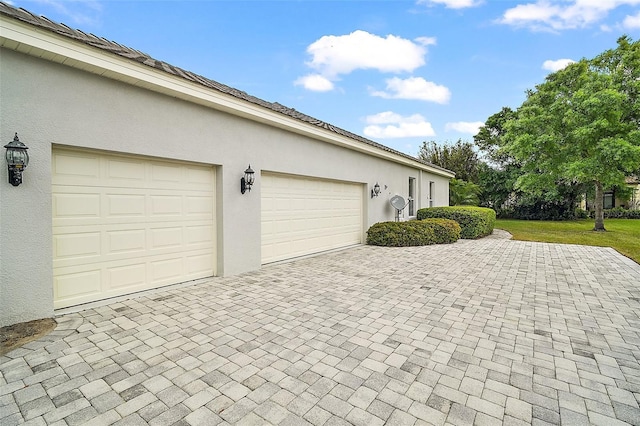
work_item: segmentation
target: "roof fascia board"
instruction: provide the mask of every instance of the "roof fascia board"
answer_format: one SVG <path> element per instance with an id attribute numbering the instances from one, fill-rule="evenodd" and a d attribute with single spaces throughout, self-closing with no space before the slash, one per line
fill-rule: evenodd
<path id="1" fill-rule="evenodd" d="M 429 172 L 452 179 L 453 174 L 366 144 L 270 110 L 235 97 L 197 84 L 126 58 L 104 52 L 99 49 L 10 18 L 0 15 L 0 45 L 16 51 L 43 58 L 130 84 L 219 110 L 319 140 Z"/>

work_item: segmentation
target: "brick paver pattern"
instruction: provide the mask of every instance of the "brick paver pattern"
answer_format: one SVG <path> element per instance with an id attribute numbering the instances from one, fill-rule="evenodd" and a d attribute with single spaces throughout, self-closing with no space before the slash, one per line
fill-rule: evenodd
<path id="1" fill-rule="evenodd" d="M 58 317 L 56 331 L 0 358 L 0 424 L 69 425 L 86 424 L 217 425 L 401 425 L 444 424 L 461 425 L 524 424 L 601 425 L 640 424 L 640 266 L 609 248 L 522 242 L 494 238 L 444 245 L 406 248 L 358 247 L 281 264 L 268 265 L 256 272 L 205 281 Z"/>

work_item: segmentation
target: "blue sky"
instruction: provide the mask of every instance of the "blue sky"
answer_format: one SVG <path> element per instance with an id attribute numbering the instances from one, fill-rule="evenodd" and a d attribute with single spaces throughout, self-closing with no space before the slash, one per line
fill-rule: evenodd
<path id="1" fill-rule="evenodd" d="M 505 105 L 516 109 L 525 98 L 525 91 L 542 82 L 547 74 L 573 60 L 592 57 L 607 49 L 615 47 L 617 38 L 625 33 L 635 40 L 640 34 L 640 0 L 349 0 L 208 1 L 34 0 L 30 1 L 12 0 L 12 4 L 48 18 L 142 51 L 156 58 L 244 91 L 268 101 L 277 102 L 411 155 L 416 155 L 422 142 L 432 140 L 443 143 L 460 139 L 471 140 L 479 125 Z"/>

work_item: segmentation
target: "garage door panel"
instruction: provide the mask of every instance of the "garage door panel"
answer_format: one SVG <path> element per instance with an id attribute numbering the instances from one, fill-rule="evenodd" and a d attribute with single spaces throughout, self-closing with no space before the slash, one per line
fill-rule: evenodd
<path id="1" fill-rule="evenodd" d="M 182 215 L 182 206 L 183 208 L 181 197 L 176 195 L 172 196 L 168 195 L 163 196 L 159 195 L 154 195 L 150 197 L 151 203 L 151 216 L 174 216 L 178 217 Z"/>
<path id="2" fill-rule="evenodd" d="M 294 199 L 291 199 L 289 203 L 290 210 L 294 211 L 303 211 L 307 209 L 307 204 L 306 200 L 302 199 L 296 199 L 298 198 Z"/>
<path id="3" fill-rule="evenodd" d="M 72 219 L 95 218 L 100 218 L 100 194 L 84 194 L 78 193 L 74 194 L 66 193 L 59 193 L 53 195 L 53 212 L 54 216 L 60 219 L 68 218 Z"/>
<path id="4" fill-rule="evenodd" d="M 279 243 L 274 243 L 266 245 L 263 249 L 262 254 L 263 258 L 268 258 L 266 259 L 275 258 L 283 259 L 287 257 L 292 251 L 290 242 L 283 242 Z"/>
<path id="5" fill-rule="evenodd" d="M 182 185 L 184 185 L 183 170 L 178 166 L 164 164 L 152 163 L 151 164 L 152 186 L 159 188 L 178 188 Z"/>
<path id="6" fill-rule="evenodd" d="M 197 246 L 204 245 L 209 246 L 213 244 L 213 239 L 214 231 L 212 225 L 198 225 L 192 226 L 185 227 L 185 244 L 189 246 Z"/>
<path id="7" fill-rule="evenodd" d="M 210 271 L 213 267 L 213 260 L 209 253 L 204 253 L 206 254 L 188 256 L 186 259 L 186 273 L 190 276 L 194 274 L 198 275 L 204 272 Z"/>
<path id="8" fill-rule="evenodd" d="M 267 197 L 263 192 L 261 203 L 262 209 L 264 213 L 271 212 L 276 208 L 275 204 L 275 200 L 272 199 L 274 198 Z"/>
<path id="9" fill-rule="evenodd" d="M 107 216 L 114 217 L 135 217 L 144 218 L 146 215 L 146 198 L 144 194 L 105 194 L 104 197 L 105 198 L 107 211 L 105 212 Z"/>
<path id="10" fill-rule="evenodd" d="M 308 226 L 305 219 L 298 218 L 296 219 L 292 219 L 286 222 L 282 223 L 283 227 L 281 231 L 296 233 L 306 232 Z"/>
<path id="11" fill-rule="evenodd" d="M 54 258 L 62 259 L 63 258 L 72 258 L 92 256 L 98 256 L 101 250 L 100 247 L 101 244 L 100 233 L 94 232 L 87 232 L 83 233 L 77 233 L 69 235 L 55 235 L 53 239 Z"/>
<path id="12" fill-rule="evenodd" d="M 59 227 L 54 238 L 54 267 L 67 265 L 71 262 L 83 262 L 79 257 L 96 256 L 103 256 L 107 261 L 122 258 L 136 252 L 151 254 L 160 254 L 182 250 L 195 250 L 211 248 L 214 244 L 214 227 L 208 223 L 197 224 L 193 226 L 185 226 L 179 223 L 168 222 L 168 226 L 164 227 L 139 229 L 137 224 L 102 226 L 100 232 L 90 232 L 96 226 L 72 227 Z M 89 263 L 96 260 L 84 259 Z"/>
<path id="13" fill-rule="evenodd" d="M 270 238 L 265 236 L 271 235 L 273 234 L 275 229 L 275 225 L 273 222 L 269 221 L 268 222 L 262 221 L 261 227 L 262 237 L 262 242 L 264 243 L 266 239 Z"/>
<path id="14" fill-rule="evenodd" d="M 275 211 L 278 212 L 290 212 L 292 209 L 292 201 L 289 199 L 280 199 L 276 201 L 275 206 Z"/>
<path id="15" fill-rule="evenodd" d="M 182 227 L 170 227 L 164 228 L 152 229 L 150 230 L 151 242 L 151 248 L 156 249 L 174 247 L 178 247 L 183 245 L 183 231 Z"/>
<path id="16" fill-rule="evenodd" d="M 111 283 L 110 288 L 115 289 L 119 289 L 143 288 L 147 280 L 146 270 L 147 270 L 146 264 L 142 263 L 105 269 L 108 276 L 107 282 Z"/>
<path id="17" fill-rule="evenodd" d="M 264 173 L 261 178 L 261 191 L 262 195 L 261 206 L 262 262 L 267 263 L 346 246 L 361 243 L 363 218 L 362 213 L 362 186 L 358 184 L 269 173 Z"/>
<path id="18" fill-rule="evenodd" d="M 168 161 L 62 149 L 54 149 L 52 162 L 61 170 L 63 165 L 73 164 L 83 172 L 74 176 L 54 171 L 53 177 L 54 307 L 59 308 L 157 287 L 215 275 L 215 217 L 214 199 L 215 175 L 212 167 Z M 87 172 L 96 171 L 94 178 L 88 182 L 83 179 Z M 196 183 L 184 186 L 186 180 Z M 86 166 L 84 159 L 92 166 Z"/>
<path id="19" fill-rule="evenodd" d="M 103 162 L 106 168 L 106 183 L 110 186 L 141 187 L 144 187 L 145 177 L 145 166 L 143 160 L 134 160 L 119 158 L 118 159 L 110 158 Z"/>
<path id="20" fill-rule="evenodd" d="M 82 185 L 89 185 L 94 184 L 99 181 L 100 171 L 100 158 L 96 155 L 80 155 L 70 152 L 64 152 L 54 156 L 52 163 L 52 169 L 55 180 L 55 184 L 61 185 L 70 184 L 79 185 L 79 181 L 82 181 Z"/>
<path id="21" fill-rule="evenodd" d="M 63 299 L 83 297 L 85 298 L 92 295 L 98 295 L 101 291 L 101 269 L 95 269 L 93 270 L 85 270 L 81 272 L 65 274 L 60 274 L 54 277 L 54 299 Z"/>
<path id="22" fill-rule="evenodd" d="M 209 171 L 201 168 L 202 167 L 192 167 L 186 166 L 186 181 L 190 188 L 205 191 L 210 190 L 211 180 L 211 175 Z"/>
<path id="23" fill-rule="evenodd" d="M 151 262 L 151 281 L 154 283 L 160 284 L 180 278 L 183 273 L 183 259 L 179 258 L 171 258 L 167 259 L 162 259 Z"/>
<path id="24" fill-rule="evenodd" d="M 132 254 L 138 252 L 144 252 L 146 248 L 146 234 L 145 229 L 132 229 L 128 230 L 118 230 L 105 232 L 107 246 L 106 251 L 106 255 L 124 253 Z"/>

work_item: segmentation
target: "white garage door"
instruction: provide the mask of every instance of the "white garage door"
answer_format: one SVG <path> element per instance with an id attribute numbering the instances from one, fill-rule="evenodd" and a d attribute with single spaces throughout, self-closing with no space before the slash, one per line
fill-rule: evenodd
<path id="1" fill-rule="evenodd" d="M 363 209 L 363 190 L 361 185 L 351 183 L 268 173 L 263 173 L 261 177 L 261 212 L 262 264 L 357 244 L 362 243 Z"/>
<path id="2" fill-rule="evenodd" d="M 54 148 L 52 160 L 54 308 L 60 308 L 162 286 L 215 275 L 214 167 L 158 160 L 141 157 L 113 155 L 90 151 L 80 151 Z"/>

